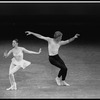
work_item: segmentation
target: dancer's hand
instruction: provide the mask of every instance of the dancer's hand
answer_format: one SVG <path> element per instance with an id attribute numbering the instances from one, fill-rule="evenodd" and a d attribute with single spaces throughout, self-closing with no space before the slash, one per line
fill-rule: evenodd
<path id="1" fill-rule="evenodd" d="M 39 55 L 41 52 L 41 47 L 39 50 Z"/>
<path id="2" fill-rule="evenodd" d="M 24 32 L 28 34 L 26 35 L 30 35 L 33 34 L 29 31 Z"/>
<path id="3" fill-rule="evenodd" d="M 7 51 L 4 52 L 4 57 L 7 58 L 8 56 L 7 55 Z"/>
<path id="4" fill-rule="evenodd" d="M 79 38 L 77 37 L 80 36 L 80 34 L 77 34 L 76 33 L 75 38 Z"/>

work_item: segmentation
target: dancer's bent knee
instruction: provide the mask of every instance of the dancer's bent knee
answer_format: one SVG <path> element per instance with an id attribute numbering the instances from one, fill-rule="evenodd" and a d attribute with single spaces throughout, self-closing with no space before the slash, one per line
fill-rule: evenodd
<path id="1" fill-rule="evenodd" d="M 15 67 L 9 70 L 9 75 L 12 74 L 13 74 L 18 71 L 21 67 L 19 66 L 13 66 Z"/>

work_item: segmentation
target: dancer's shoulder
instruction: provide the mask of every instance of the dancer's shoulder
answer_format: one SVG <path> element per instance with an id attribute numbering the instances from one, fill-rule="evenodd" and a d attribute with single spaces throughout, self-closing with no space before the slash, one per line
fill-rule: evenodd
<path id="1" fill-rule="evenodd" d="M 21 50 L 26 49 L 23 47 L 17 47 Z"/>

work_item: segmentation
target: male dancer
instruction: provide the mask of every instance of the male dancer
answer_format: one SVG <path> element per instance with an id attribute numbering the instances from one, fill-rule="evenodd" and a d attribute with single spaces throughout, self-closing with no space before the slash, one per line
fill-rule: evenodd
<path id="1" fill-rule="evenodd" d="M 58 31 L 57 30 L 54 34 L 54 38 L 46 37 L 36 33 L 28 31 L 24 32 L 28 34 L 26 35 L 31 35 L 31 34 L 37 37 L 38 38 L 45 40 L 48 42 L 48 46 L 49 60 L 51 64 L 59 68 L 60 68 L 60 70 L 57 77 L 55 78 L 57 79 L 55 79 L 58 85 L 62 85 L 69 86 L 69 84 L 65 82 L 65 79 L 67 74 L 67 70 L 68 70 L 65 64 L 61 58 L 60 57 L 58 53 L 59 51 L 60 46 L 67 44 L 71 42 L 76 38 L 78 38 L 79 34 L 77 34 L 73 37 L 67 40 L 63 41 L 61 40 L 62 38 L 62 34 L 63 36 L 62 32 Z M 60 80 L 60 78 L 62 75 L 62 80 Z"/>

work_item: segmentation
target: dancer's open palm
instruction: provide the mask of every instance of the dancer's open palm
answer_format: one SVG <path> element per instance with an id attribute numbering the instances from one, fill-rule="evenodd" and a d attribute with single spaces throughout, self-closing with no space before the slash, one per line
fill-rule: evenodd
<path id="1" fill-rule="evenodd" d="M 7 58 L 7 49 L 4 53 L 4 57 Z"/>
<path id="2" fill-rule="evenodd" d="M 29 31 L 24 32 L 28 34 L 26 35 L 30 35 L 33 34 Z"/>

